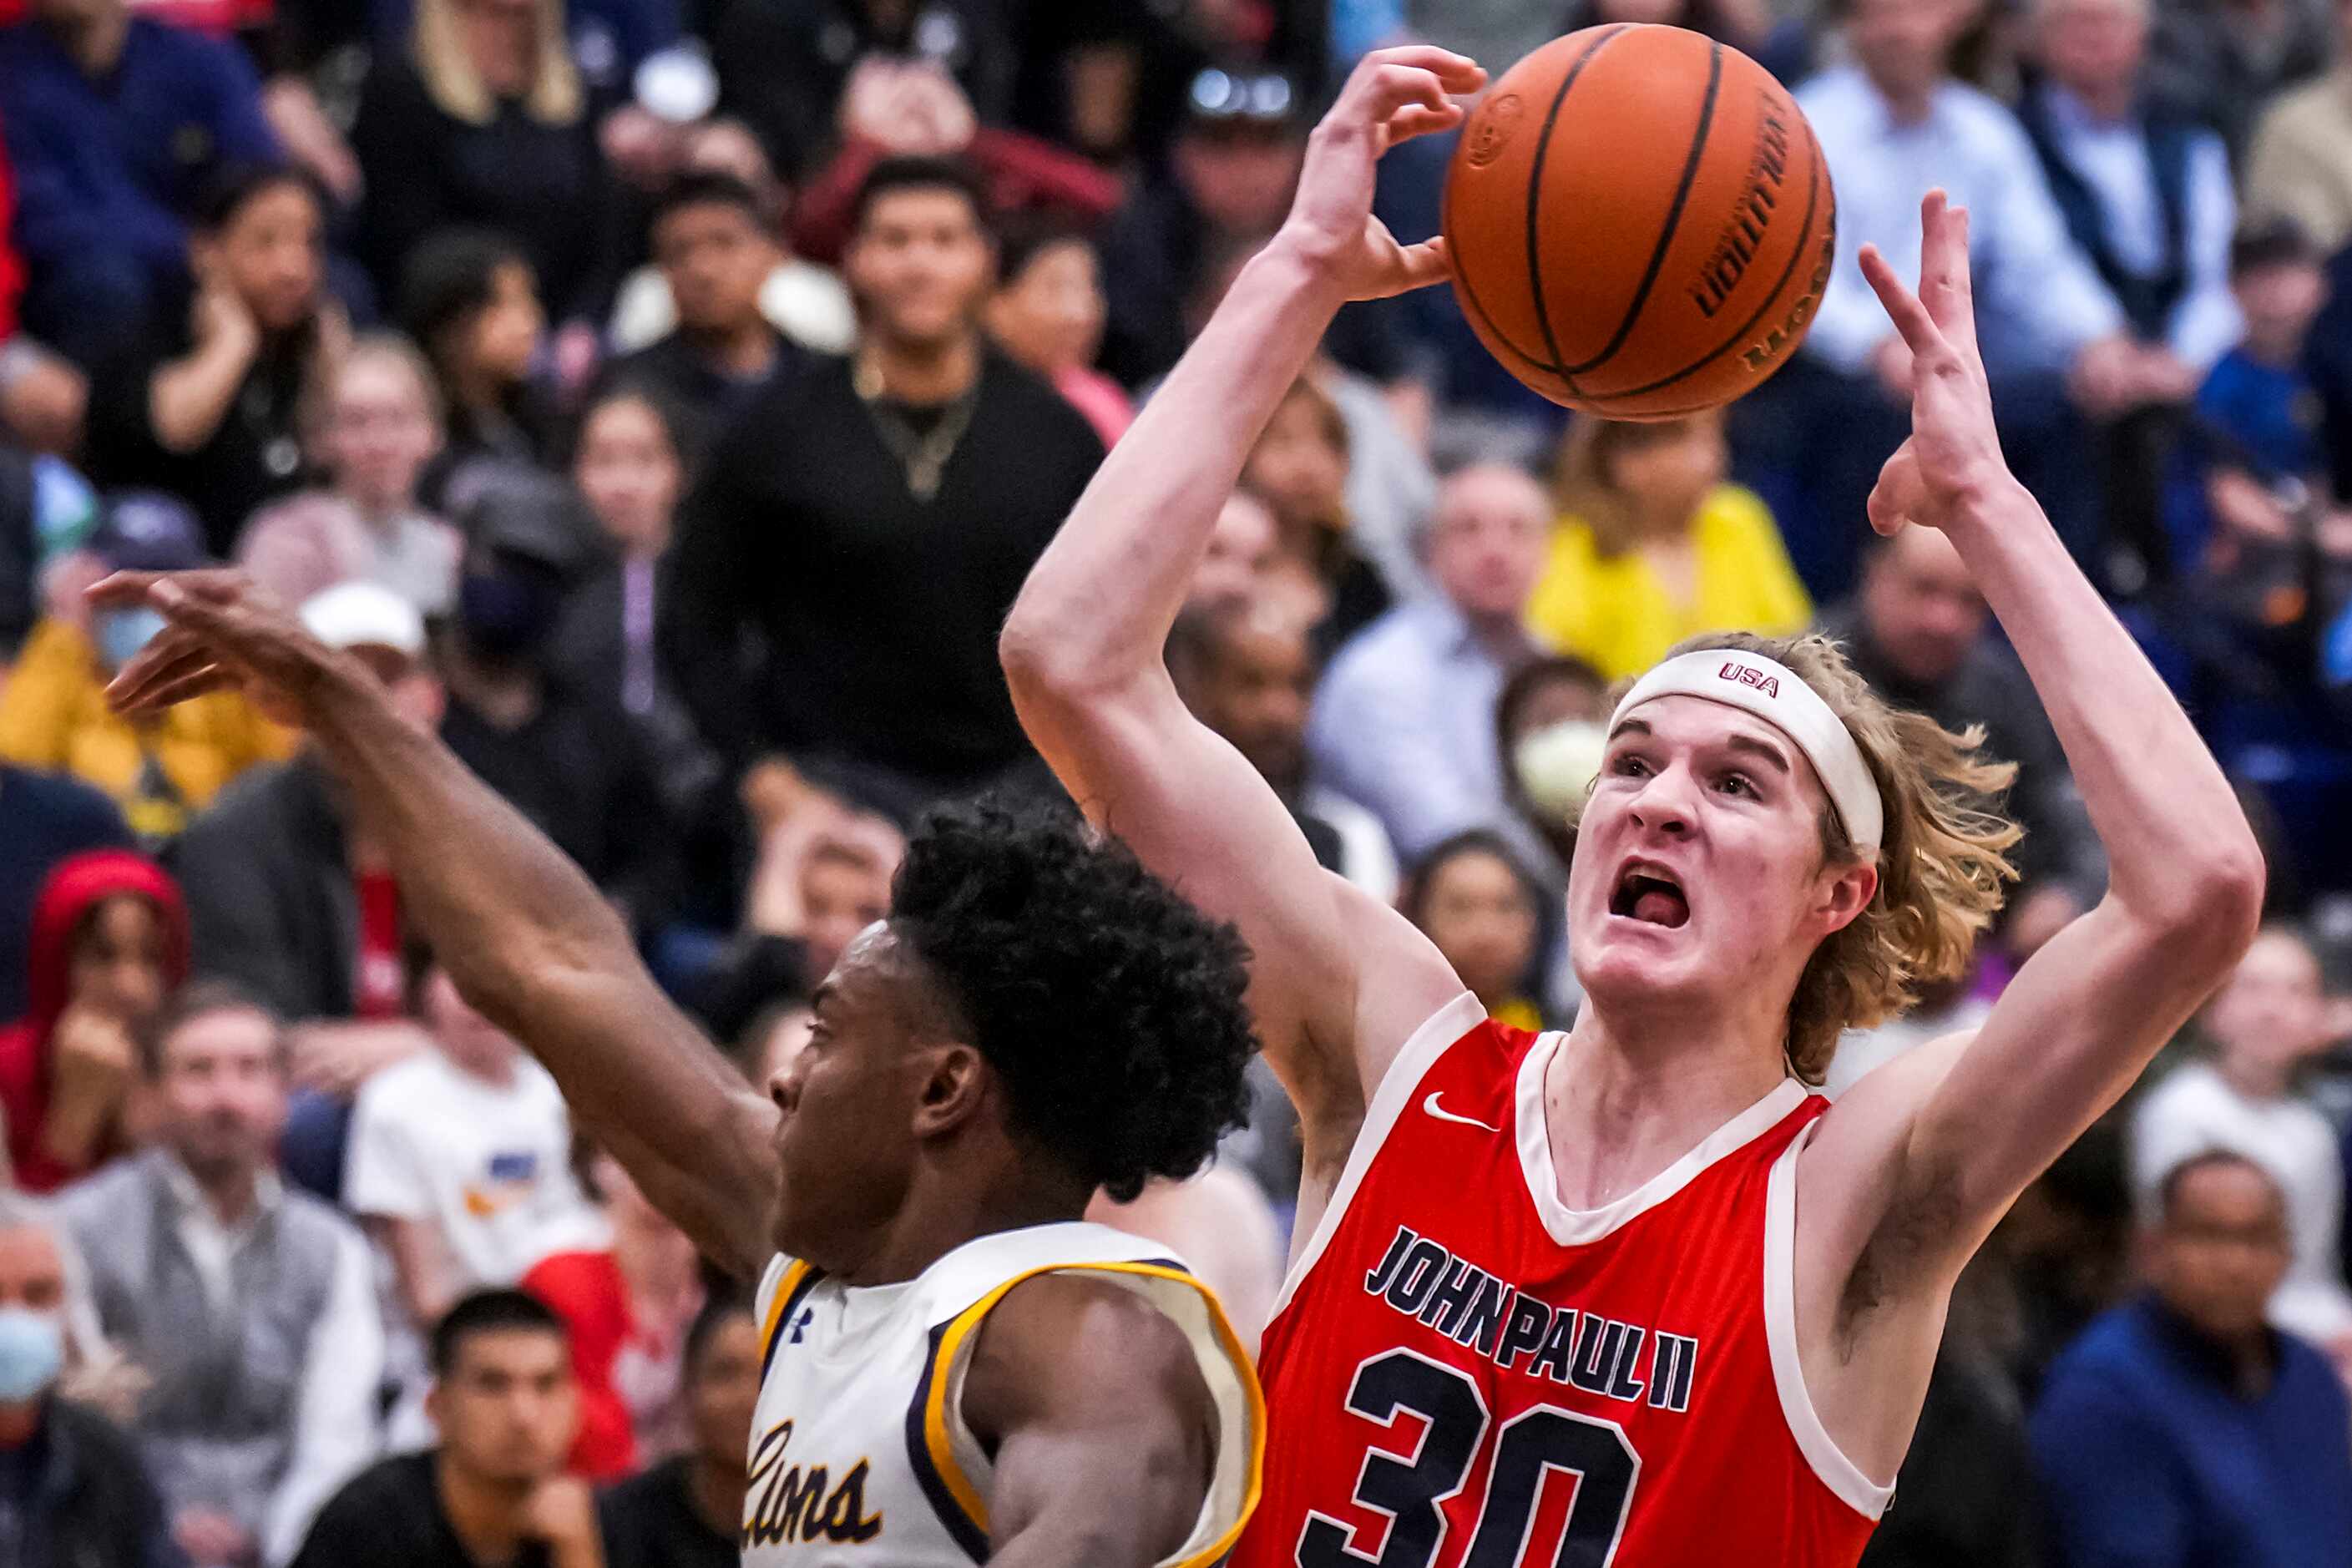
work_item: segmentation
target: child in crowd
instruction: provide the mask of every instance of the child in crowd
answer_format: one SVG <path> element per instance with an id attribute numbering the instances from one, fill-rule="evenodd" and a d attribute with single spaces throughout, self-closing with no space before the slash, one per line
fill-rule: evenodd
<path id="1" fill-rule="evenodd" d="M 189 971 L 189 925 L 178 885 L 154 862 L 128 851 L 109 849 L 72 857 L 52 870 L 35 906 L 28 951 L 10 960 L 25 964 L 29 1007 L 23 1017 L 0 1028 L 0 1126 L 5 1126 L 5 1169 L 0 1169 L 0 1186 L 47 1194 L 131 1144 L 137 1036 L 159 1016 Z"/>
<path id="2" fill-rule="evenodd" d="M 1404 914 L 1428 937 L 1495 1019 L 1514 1027 L 1538 1032 L 1547 1024 L 1540 1006 L 1526 994 L 1537 954 L 1541 890 L 1503 837 L 1490 831 L 1472 829 L 1433 847 L 1408 879 L 1401 903 Z"/>
<path id="3" fill-rule="evenodd" d="M 2246 654 L 2260 657 L 2290 691 L 2309 684 L 2310 624 L 2341 604 L 2347 564 L 2352 563 L 2352 514 L 2330 504 L 2318 397 L 2305 368 L 2306 339 L 2327 294 L 2323 258 L 2302 231 L 2290 222 L 2276 221 L 2243 231 L 2231 247 L 2231 285 L 2246 321 L 2246 338 L 2215 364 L 2200 389 L 2167 495 L 2166 520 L 2173 569 L 2188 597 L 2182 631 L 2210 668 L 2225 668 L 2242 685 Z"/>
<path id="4" fill-rule="evenodd" d="M 444 496 L 455 473 L 471 461 L 487 458 L 537 464 L 551 452 L 556 422 L 548 392 L 534 378 L 547 325 L 534 271 L 519 248 L 495 232 L 458 228 L 438 234 L 423 244 L 405 264 L 398 299 L 403 329 L 423 350 L 436 376 L 446 421 L 446 445 L 422 481 L 421 492 L 428 507 L 457 509 Z"/>
<path id="5" fill-rule="evenodd" d="M 344 1202 L 390 1259 L 394 1295 L 387 1365 L 404 1388 L 388 1432 L 394 1447 L 425 1436 L 423 1397 L 427 1382 L 419 1339 L 458 1299 L 481 1287 L 512 1285 L 551 1253 L 606 1247 L 610 1227 L 584 1195 L 572 1164 L 569 1113 L 552 1078 L 509 1036 L 467 1005 L 444 969 L 419 953 L 411 957 L 417 1008 L 436 1046 L 377 1072 L 361 1087 L 354 1109 L 344 1183 Z"/>
<path id="6" fill-rule="evenodd" d="M 2332 1045 L 2319 962 L 2303 935 L 2276 925 L 2263 931 L 2203 1016 L 2203 1032 L 2213 1046 L 2211 1058 L 2179 1068 L 2141 1102 L 2133 1125 L 2132 1167 L 2135 1185 L 2144 1203 L 2152 1199 L 2161 1177 L 2185 1159 L 2214 1147 L 2243 1154 L 2269 1173 L 2286 1198 L 2294 1259 L 2270 1306 L 2272 1321 L 2322 1346 L 2352 1375 L 2352 1303 L 2336 1255 L 2346 1185 L 2334 1130 L 2324 1115 L 2295 1090 L 2297 1069 Z"/>
<path id="7" fill-rule="evenodd" d="M 299 604 L 345 581 L 371 581 L 400 595 L 428 618 L 446 612 L 453 599 L 462 542 L 453 528 L 418 508 L 418 480 L 442 441 L 440 405 L 430 365 L 406 340 L 382 333 L 358 341 L 327 385 L 311 437 L 315 462 L 327 485 L 264 509 L 247 524 L 237 546 L 238 564 L 288 604 Z"/>

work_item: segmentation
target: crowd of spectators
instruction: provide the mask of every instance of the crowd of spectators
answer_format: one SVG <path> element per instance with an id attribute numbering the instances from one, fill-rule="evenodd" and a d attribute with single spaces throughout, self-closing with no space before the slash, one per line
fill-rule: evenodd
<path id="1" fill-rule="evenodd" d="M 759 1352 L 749 1305 L 572 1121 L 551 1078 L 461 997 L 415 929 L 375 837 L 292 730 L 235 693 L 126 723 L 102 689 L 161 623 L 83 601 L 105 572 L 235 563 L 274 591 L 583 867 L 629 921 L 657 978 L 760 1082 L 800 1047 L 811 990 L 887 900 L 907 827 L 946 797 L 1054 788 L 1017 726 L 994 652 L 1003 616 L 1064 514 L 1286 207 L 1316 110 L 1365 48 L 1421 36 L 1502 67 L 1561 30 L 1602 22 L 1678 22 L 1748 49 L 1791 82 L 1838 188 L 1838 270 L 1795 363 L 1728 413 L 1636 426 L 1565 418 L 1484 355 L 1444 290 L 1344 311 L 1249 457 L 1167 648 L 1181 699 L 1266 778 L 1325 866 L 1403 909 L 1495 1016 L 1529 1030 L 1567 1025 L 1580 1000 L 1559 901 L 1611 685 L 1697 632 L 1825 630 L 1874 685 L 2016 761 L 2021 880 L 1970 974 L 1841 1049 L 1828 1089 L 1981 1015 L 2022 959 L 2103 895 L 2106 868 L 2050 726 L 1956 552 L 1934 532 L 1871 538 L 1862 500 L 1906 427 L 1912 365 L 1853 264 L 1864 243 L 1916 265 L 1919 195 L 1939 184 L 1974 209 L 1978 308 L 2010 458 L 2238 778 L 2270 855 L 2273 924 L 2148 1080 L 2025 1196 L 1965 1279 L 1874 1568 L 2352 1563 L 2352 2 L 2328 0 L 0 0 L 0 1563 L 83 1566 L 732 1563 Z M 1297 1167 L 1295 1122 L 1273 1079 L 1211 1173 L 1104 1213 L 1191 1254 L 1254 1336 L 1275 1296 Z M 1408 236 L 1433 228 L 1448 149 L 1441 140 L 1384 162 L 1377 210 Z"/>

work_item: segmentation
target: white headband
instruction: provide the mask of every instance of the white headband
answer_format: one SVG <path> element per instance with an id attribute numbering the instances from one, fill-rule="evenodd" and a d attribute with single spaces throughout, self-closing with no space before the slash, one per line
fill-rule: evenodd
<path id="1" fill-rule="evenodd" d="M 1739 708 L 1767 721 L 1792 741 L 1815 768 L 1850 839 L 1859 847 L 1876 849 L 1882 842 L 1884 810 L 1877 785 L 1857 742 L 1826 701 L 1790 668 L 1762 655 L 1721 649 L 1692 651 L 1657 665 L 1642 677 L 1617 707 L 1609 722 L 1612 734 L 1633 709 L 1662 697 L 1685 695 Z"/>

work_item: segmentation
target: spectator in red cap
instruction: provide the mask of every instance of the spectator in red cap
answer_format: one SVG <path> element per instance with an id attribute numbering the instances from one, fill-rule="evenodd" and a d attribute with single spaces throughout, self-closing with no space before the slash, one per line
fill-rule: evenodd
<path id="1" fill-rule="evenodd" d="M 16 1186 L 48 1194 L 125 1146 L 125 1106 L 137 1061 L 134 1036 L 156 1018 L 189 970 L 188 924 L 178 887 L 156 863 L 127 850 L 100 850 L 72 858 L 53 871 L 36 906 L 26 964 L 29 1005 L 25 1016 L 0 1031 L 0 1115 L 5 1118 L 6 1150 Z"/>

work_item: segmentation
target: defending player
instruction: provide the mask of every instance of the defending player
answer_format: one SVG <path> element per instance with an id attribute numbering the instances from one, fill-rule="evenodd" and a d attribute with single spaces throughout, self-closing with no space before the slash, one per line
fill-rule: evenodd
<path id="1" fill-rule="evenodd" d="M 1064 816 L 982 808 L 934 817 L 910 842 L 887 918 L 858 937 L 815 996 L 815 1035 L 766 1098 L 751 1091 L 653 984 L 621 923 L 585 877 L 430 736 L 402 722 L 366 672 L 225 573 L 112 579 L 99 602 L 151 604 L 173 623 L 117 680 L 116 701 L 134 713 L 239 679 L 304 726 L 392 853 L 404 903 L 466 995 L 547 1063 L 581 1121 L 719 1264 L 762 1279 L 763 1360 L 741 1539 L 746 1564 L 1024 1565 L 1210 1563 L 1224 1552 L 1255 1500 L 1263 1424 L 1251 1369 L 1212 1296 L 1157 1245 L 1078 1220 L 1097 1188 L 1131 1197 L 1150 1174 L 1190 1174 L 1242 1115 L 1250 1037 L 1241 945 L 1144 871 L 1129 853 Z"/>
<path id="2" fill-rule="evenodd" d="M 1864 1079 L 1833 1106 L 1811 1093 L 1842 1030 L 1899 1007 L 1914 983 L 1953 975 L 1998 902 L 2012 828 L 1980 805 L 2003 771 L 1923 717 L 1889 711 L 1821 640 L 1719 639 L 1653 669 L 1619 703 L 1570 872 L 1567 915 L 1588 1003 L 1570 1032 L 1537 1037 L 1491 1025 L 1433 948 L 1394 913 L 1319 870 L 1287 815 L 1246 765 L 1184 711 L 1160 661 L 1162 638 L 1245 452 L 1342 301 L 1395 294 L 1444 276 L 1442 243 L 1401 247 L 1369 213 L 1375 160 L 1396 140 L 1455 124 L 1478 68 L 1434 48 L 1370 57 L 1312 138 L 1293 213 L 1108 461 L 1029 582 L 1002 645 L 1025 724 L 1085 807 L 1206 909 L 1237 921 L 1255 954 L 1251 999 L 1260 1033 L 1304 1120 L 1301 1246 L 1262 1354 L 1273 1437 L 1264 1502 L 1234 1556 L 1237 1568 L 1855 1563 L 1882 1509 L 1920 1410 L 1954 1278 L 2023 1186 L 2120 1094 L 2251 940 L 2263 878 L 2255 846 L 2226 782 L 2185 718 L 2001 460 L 1973 329 L 1965 215 L 1926 203 L 1924 305 L 1869 251 L 1864 264 L 1918 365 L 1913 430 L 1872 499 L 1874 525 L 1939 527 L 1960 551 L 2038 685 L 2113 862 L 2107 899 L 2040 951 L 1978 1031 L 1927 1046 Z"/>

